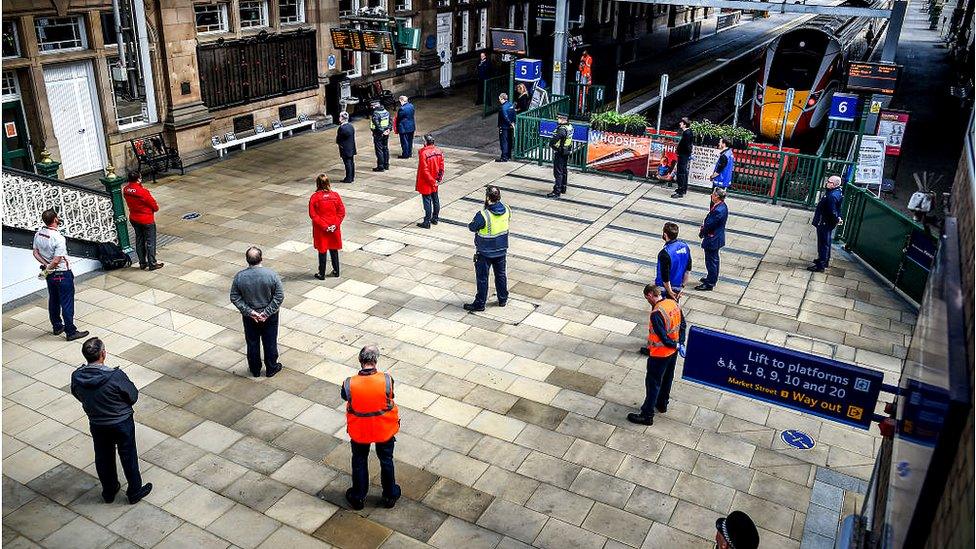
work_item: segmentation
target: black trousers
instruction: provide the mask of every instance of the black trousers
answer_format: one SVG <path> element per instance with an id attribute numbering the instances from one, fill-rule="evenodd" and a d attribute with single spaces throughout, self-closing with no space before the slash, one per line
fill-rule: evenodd
<path id="1" fill-rule="evenodd" d="M 361 501 L 365 499 L 368 492 L 369 483 L 368 459 L 370 447 L 369 443 L 358 443 L 350 440 L 352 452 L 351 464 L 352 468 L 352 493 L 350 494 L 353 499 Z M 380 475 L 383 497 L 391 499 L 399 498 L 401 494 L 401 488 L 395 483 L 395 471 L 393 458 L 395 442 L 395 437 L 384 443 L 375 443 L 375 448 L 381 471 Z"/>
<path id="2" fill-rule="evenodd" d="M 690 157 L 678 156 L 676 171 L 677 187 L 676 192 L 679 194 L 686 194 L 688 189 L 688 180 L 690 165 Z"/>
<path id="3" fill-rule="evenodd" d="M 649 356 L 647 360 L 647 369 L 645 379 L 645 387 L 646 393 L 645 400 L 641 407 L 641 415 L 645 417 L 653 417 L 655 410 L 655 406 L 663 408 L 667 405 L 673 380 L 674 372 L 678 353 L 676 352 L 665 358 Z"/>
<path id="4" fill-rule="evenodd" d="M 140 267 L 151 266 L 156 264 L 156 242 L 157 240 L 155 224 L 141 224 L 130 221 L 133 227 L 135 240 L 135 246 Z"/>
<path id="5" fill-rule="evenodd" d="M 389 134 L 385 135 L 380 132 L 374 132 L 373 135 L 374 149 L 377 160 L 377 167 L 383 169 L 388 169 L 389 165 L 389 148 L 388 144 L 389 138 Z"/>
<path id="6" fill-rule="evenodd" d="M 248 366 L 252 374 L 257 375 L 261 373 L 261 347 L 264 347 L 264 364 L 269 370 L 277 364 L 279 355 L 277 341 L 279 318 L 278 313 L 270 316 L 263 322 L 258 322 L 248 316 L 243 316 L 243 322 L 246 345 L 246 350 Z"/>
<path id="7" fill-rule="evenodd" d="M 341 156 L 344 165 L 345 175 L 344 180 L 349 182 L 353 182 L 355 177 L 355 169 L 354 156 Z"/>
<path id="8" fill-rule="evenodd" d="M 486 257 L 480 253 L 476 253 L 474 259 L 476 275 L 476 285 L 477 293 L 473 304 L 477 307 L 483 307 L 486 303 L 488 295 L 489 275 L 490 270 L 494 272 L 495 288 L 499 302 L 507 302 L 509 295 L 507 285 L 507 278 L 506 265 L 507 259 L 506 255 L 494 257 Z"/>
<path id="9" fill-rule="evenodd" d="M 569 155 L 565 155 L 555 152 L 553 155 L 553 167 L 554 183 L 553 192 L 558 194 L 567 193 L 568 174 L 568 170 L 567 166 Z"/>
<path id="10" fill-rule="evenodd" d="M 117 451 L 128 486 L 126 492 L 130 496 L 142 489 L 142 478 L 139 470 L 134 421 L 131 416 L 127 419 L 111 425 L 98 425 L 90 424 L 90 431 L 93 441 L 96 472 L 102 485 L 103 494 L 108 495 L 114 493 L 119 482 L 116 468 L 115 455 Z"/>
<path id="11" fill-rule="evenodd" d="M 334 272 L 339 273 L 339 250 L 335 250 L 330 250 L 326 253 L 318 253 L 318 270 L 319 274 L 324 275 L 327 262 L 327 257 L 331 257 L 332 268 Z"/>

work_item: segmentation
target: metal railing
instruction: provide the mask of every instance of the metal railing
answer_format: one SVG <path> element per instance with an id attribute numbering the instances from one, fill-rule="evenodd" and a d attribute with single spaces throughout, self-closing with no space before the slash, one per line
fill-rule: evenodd
<path id="1" fill-rule="evenodd" d="M 483 84 L 483 96 L 484 102 L 483 109 L 483 117 L 487 117 L 499 111 L 500 105 L 497 98 L 502 93 L 510 93 L 510 74 L 505 74 L 486 79 Z"/>
<path id="2" fill-rule="evenodd" d="M 566 92 L 570 99 L 569 109 L 567 112 L 570 118 L 578 120 L 588 120 L 592 114 L 600 111 L 607 101 L 606 92 L 606 87 L 602 85 L 571 83 L 567 85 Z"/>

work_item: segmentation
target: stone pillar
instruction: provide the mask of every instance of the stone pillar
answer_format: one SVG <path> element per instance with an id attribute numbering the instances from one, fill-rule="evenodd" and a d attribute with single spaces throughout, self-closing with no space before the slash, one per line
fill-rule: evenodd
<path id="1" fill-rule="evenodd" d="M 126 211 L 121 188 L 126 179 L 116 175 L 114 166 L 110 164 L 106 169 L 106 175 L 100 181 L 111 196 L 113 211 L 113 218 L 116 226 L 119 246 L 127 253 L 132 252 L 132 247 L 129 240 Z"/>
<path id="2" fill-rule="evenodd" d="M 433 0 L 422 3 L 418 18 L 420 22 L 421 36 L 421 47 L 416 60 L 420 70 L 419 87 L 419 95 L 428 96 L 443 93 L 444 90 L 440 83 L 440 71 L 441 61 L 435 48 L 428 48 L 427 39 L 432 36 L 436 39 L 437 33 L 437 10 Z"/>

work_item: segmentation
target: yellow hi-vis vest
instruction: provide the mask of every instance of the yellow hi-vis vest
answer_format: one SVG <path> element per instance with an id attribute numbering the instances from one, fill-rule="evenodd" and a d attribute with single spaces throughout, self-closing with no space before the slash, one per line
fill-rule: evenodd
<path id="1" fill-rule="evenodd" d="M 508 233 L 509 229 L 510 209 L 506 207 L 505 213 L 499 214 L 494 214 L 487 209 L 482 210 L 481 214 L 485 220 L 485 226 L 479 230 L 477 234 L 482 238 L 487 239 L 494 238 Z"/>
<path id="2" fill-rule="evenodd" d="M 557 149 L 561 148 L 562 151 L 569 152 L 572 147 L 574 129 L 571 124 L 566 124 L 559 126 L 566 128 L 566 137 L 561 140 L 561 142 L 557 142 L 556 145 Z"/>
<path id="3" fill-rule="evenodd" d="M 378 130 L 384 131 L 390 127 L 390 113 L 384 109 L 379 111 L 374 111 L 370 118 L 370 130 Z"/>

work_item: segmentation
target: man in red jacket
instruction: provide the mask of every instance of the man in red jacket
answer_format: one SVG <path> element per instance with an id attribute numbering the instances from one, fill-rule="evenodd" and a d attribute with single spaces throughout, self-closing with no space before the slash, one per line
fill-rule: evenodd
<path id="1" fill-rule="evenodd" d="M 424 137 L 425 146 L 418 152 L 419 162 L 416 183 L 416 189 L 422 196 L 424 211 L 424 220 L 416 225 L 429 230 L 431 224 L 437 225 L 440 207 L 438 193 L 438 185 L 442 182 L 444 174 L 444 159 L 441 150 L 436 147 L 434 137 L 427 133 Z"/>
<path id="2" fill-rule="evenodd" d="M 129 211 L 129 218 L 134 230 L 135 242 L 139 263 L 141 269 L 155 270 L 163 267 L 163 263 L 156 262 L 156 229 L 154 213 L 159 210 L 159 206 L 148 189 L 142 186 L 141 175 L 138 171 L 130 171 L 127 178 L 128 182 L 123 188 L 123 195 Z"/>

